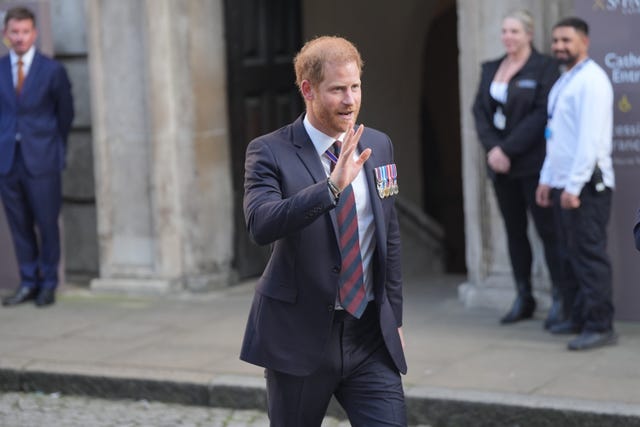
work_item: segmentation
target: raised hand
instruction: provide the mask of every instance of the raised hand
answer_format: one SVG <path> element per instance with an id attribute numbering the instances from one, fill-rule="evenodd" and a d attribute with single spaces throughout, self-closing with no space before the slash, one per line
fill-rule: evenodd
<path id="1" fill-rule="evenodd" d="M 365 149 L 358 157 L 354 158 L 353 155 L 364 129 L 364 125 L 360 124 L 355 132 L 352 127 L 346 132 L 338 160 L 330 176 L 331 180 L 338 188 L 341 191 L 350 184 L 356 177 L 360 171 L 364 163 L 371 156 L 371 148 Z"/>

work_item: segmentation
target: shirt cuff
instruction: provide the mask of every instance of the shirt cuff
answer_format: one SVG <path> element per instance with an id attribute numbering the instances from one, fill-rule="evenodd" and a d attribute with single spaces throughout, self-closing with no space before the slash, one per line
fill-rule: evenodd
<path id="1" fill-rule="evenodd" d="M 563 190 L 566 192 L 576 196 L 579 196 L 585 184 L 586 183 L 573 183 L 569 182 L 565 187 Z"/>

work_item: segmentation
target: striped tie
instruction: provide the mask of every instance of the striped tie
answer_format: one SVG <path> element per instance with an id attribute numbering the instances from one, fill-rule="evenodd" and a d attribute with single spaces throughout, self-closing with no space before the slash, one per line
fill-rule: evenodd
<path id="1" fill-rule="evenodd" d="M 339 281 L 339 297 L 341 306 L 356 318 L 360 318 L 368 303 L 363 278 L 363 271 L 359 240 L 358 223 L 355 200 L 352 186 L 348 185 L 342 192 L 336 210 L 340 241 L 340 248 L 342 256 L 342 263 Z M 337 140 L 333 145 L 337 158 L 340 152 L 341 142 Z"/>

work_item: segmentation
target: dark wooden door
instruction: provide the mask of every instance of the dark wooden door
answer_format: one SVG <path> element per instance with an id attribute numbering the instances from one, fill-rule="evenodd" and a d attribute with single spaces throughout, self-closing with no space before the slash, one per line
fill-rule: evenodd
<path id="1" fill-rule="evenodd" d="M 248 144 L 253 138 L 272 131 L 294 120 L 303 110 L 302 102 L 296 88 L 292 62 L 294 56 L 301 46 L 301 21 L 300 0 L 225 0 L 225 17 L 228 69 L 228 88 L 235 217 L 235 267 L 241 279 L 261 274 L 268 258 L 269 248 L 259 247 L 250 241 L 245 225 L 242 205 L 245 150 Z"/>

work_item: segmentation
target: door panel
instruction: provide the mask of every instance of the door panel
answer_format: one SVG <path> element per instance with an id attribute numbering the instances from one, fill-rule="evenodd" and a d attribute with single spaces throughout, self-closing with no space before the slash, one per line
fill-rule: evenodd
<path id="1" fill-rule="evenodd" d="M 241 279 L 261 274 L 269 255 L 269 248 L 259 247 L 250 241 L 245 225 L 242 207 L 245 150 L 249 142 L 256 137 L 275 130 L 292 121 L 304 110 L 296 87 L 292 61 L 301 45 L 301 20 L 299 0 L 225 0 L 225 9 L 228 70 L 228 85 L 232 164 L 234 192 L 235 222 L 235 267 Z"/>

